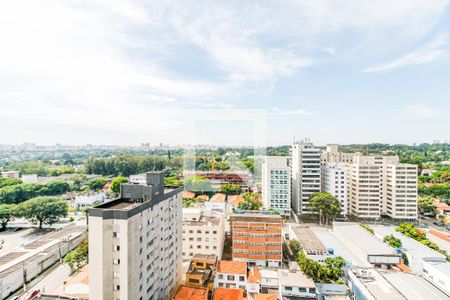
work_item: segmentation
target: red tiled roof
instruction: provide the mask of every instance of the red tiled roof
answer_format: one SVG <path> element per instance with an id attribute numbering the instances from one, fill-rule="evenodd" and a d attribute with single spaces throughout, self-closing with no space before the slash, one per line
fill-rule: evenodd
<path id="1" fill-rule="evenodd" d="M 173 297 L 172 299 L 175 300 L 207 300 L 208 298 L 208 289 L 206 288 L 200 287 L 196 287 L 180 286 L 176 293 Z"/>
<path id="2" fill-rule="evenodd" d="M 253 296 L 253 300 L 278 300 L 277 295 L 273 294 L 256 294 Z"/>
<path id="3" fill-rule="evenodd" d="M 255 268 L 250 269 L 250 271 L 248 273 L 248 282 L 251 283 L 260 283 L 261 281 L 261 276 L 259 268 L 253 267 Z"/>
<path id="4" fill-rule="evenodd" d="M 210 200 L 212 202 L 225 202 L 226 196 L 226 195 L 221 193 L 217 193 L 213 195 Z"/>
<path id="5" fill-rule="evenodd" d="M 193 199 L 195 197 L 195 193 L 188 191 L 182 191 L 182 198 L 191 199 Z"/>
<path id="6" fill-rule="evenodd" d="M 229 196 L 228 199 L 228 204 L 232 205 L 236 205 L 243 201 L 244 201 L 244 199 L 242 195 L 232 195 L 234 196 Z"/>
<path id="7" fill-rule="evenodd" d="M 220 260 L 218 264 L 217 272 L 221 273 L 230 274 L 247 274 L 247 262 L 232 261 Z"/>
<path id="8" fill-rule="evenodd" d="M 243 289 L 222 288 L 216 288 L 214 294 L 214 296 L 213 300 L 242 300 L 243 298 Z"/>

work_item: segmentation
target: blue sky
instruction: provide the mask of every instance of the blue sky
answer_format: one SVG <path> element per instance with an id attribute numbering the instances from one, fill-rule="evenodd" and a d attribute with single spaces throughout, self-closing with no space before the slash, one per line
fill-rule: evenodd
<path id="1" fill-rule="evenodd" d="M 15 1 L 0 2 L 0 117 L 3 126 L 0 130 L 0 144 L 30 142 L 42 144 L 106 144 L 137 145 L 143 142 L 178 144 L 192 143 L 225 144 L 251 144 L 250 140 L 263 141 L 270 145 L 291 143 L 293 137 L 308 137 L 317 144 L 382 142 L 393 143 L 450 141 L 450 8 L 448 0 L 422 1 L 415 0 L 379 1 L 344 0 L 288 1 L 43 1 Z"/>

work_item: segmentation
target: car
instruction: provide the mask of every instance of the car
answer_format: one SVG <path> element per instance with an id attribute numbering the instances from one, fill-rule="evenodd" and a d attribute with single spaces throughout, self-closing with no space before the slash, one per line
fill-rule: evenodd
<path id="1" fill-rule="evenodd" d="M 4 244 L 4 239 L 2 239 L 4 238 L 0 239 L 0 245 Z"/>
<path id="2" fill-rule="evenodd" d="M 443 225 L 443 223 L 436 221 L 433 222 L 434 225 L 442 227 Z"/>

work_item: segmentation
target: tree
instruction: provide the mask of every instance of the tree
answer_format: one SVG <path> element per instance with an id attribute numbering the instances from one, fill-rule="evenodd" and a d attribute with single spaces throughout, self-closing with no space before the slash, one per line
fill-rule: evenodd
<path id="1" fill-rule="evenodd" d="M 340 256 L 325 259 L 324 264 L 322 264 L 307 257 L 303 252 L 299 252 L 297 258 L 297 262 L 300 268 L 305 275 L 310 278 L 315 282 L 330 283 L 334 282 L 338 282 L 343 273 L 342 269 L 345 264 L 345 260 Z"/>
<path id="2" fill-rule="evenodd" d="M 21 179 L 7 178 L 0 178 L 0 188 L 2 188 L 6 186 L 10 186 L 19 184 L 23 183 Z"/>
<path id="3" fill-rule="evenodd" d="M 183 185 L 183 182 L 176 177 L 177 176 L 174 176 L 170 177 L 165 177 L 164 180 L 164 186 L 169 187 L 178 187 Z"/>
<path id="4" fill-rule="evenodd" d="M 16 205 L 12 204 L 0 204 L 0 228 L 1 230 L 5 230 L 8 223 L 13 219 L 15 215 Z"/>
<path id="5" fill-rule="evenodd" d="M 110 188 L 112 192 L 116 193 L 117 195 L 120 191 L 120 185 L 129 181 L 128 180 L 126 177 L 118 176 L 112 180 Z"/>
<path id="6" fill-rule="evenodd" d="M 70 179 L 73 183 L 73 190 L 78 191 L 80 191 L 83 185 L 84 186 L 87 182 L 87 176 L 84 174 L 74 174 Z"/>
<path id="7" fill-rule="evenodd" d="M 27 219 L 34 224 L 38 224 L 41 230 L 43 224 L 51 225 L 59 220 L 59 218 L 67 216 L 68 206 L 66 202 L 60 198 L 56 197 L 41 196 L 26 201 L 21 203 L 18 207 L 18 212 L 20 212 L 20 215 Z"/>
<path id="8" fill-rule="evenodd" d="M 104 188 L 105 184 L 106 186 L 107 180 L 104 178 L 97 178 L 99 179 L 94 179 L 90 181 L 89 180 L 88 186 L 91 191 L 99 191 Z"/>
<path id="9" fill-rule="evenodd" d="M 211 185 L 209 180 L 201 176 L 200 176 L 192 175 L 194 176 L 189 176 L 184 179 L 183 185 L 185 186 L 186 190 L 203 193 L 206 191 L 211 191 L 212 189 Z"/>
<path id="10" fill-rule="evenodd" d="M 299 252 L 301 251 L 301 247 L 300 243 L 296 240 L 290 240 L 289 242 L 289 246 L 291 250 L 295 257 L 297 257 Z"/>
<path id="11" fill-rule="evenodd" d="M 402 247 L 402 243 L 400 239 L 396 238 L 394 235 L 390 234 L 391 235 L 386 235 L 383 240 L 386 243 L 390 246 L 394 248 L 400 248 Z"/>
<path id="12" fill-rule="evenodd" d="M 440 222 L 443 223 L 444 223 L 447 217 L 445 214 L 439 214 L 437 217 Z"/>
<path id="13" fill-rule="evenodd" d="M 244 201 L 240 202 L 237 207 L 240 210 L 259 210 L 262 208 L 263 204 L 260 200 L 259 195 L 258 193 L 253 193 L 247 192 L 243 194 Z"/>
<path id="14" fill-rule="evenodd" d="M 68 253 L 67 254 L 64 258 L 64 262 L 73 270 L 77 270 L 88 263 L 88 239 L 84 238 L 80 245 L 76 248 Z"/>
<path id="15" fill-rule="evenodd" d="M 238 185 L 231 184 L 227 183 L 221 185 L 221 192 L 227 195 L 236 195 L 241 194 L 242 190 L 240 186 Z"/>
<path id="16" fill-rule="evenodd" d="M 329 224 L 328 223 L 330 219 L 335 219 L 336 215 L 340 214 L 342 210 L 340 201 L 330 194 L 321 192 L 317 192 L 312 194 L 309 200 L 309 205 L 315 213 L 319 214 L 319 224 L 322 224 L 322 217 L 326 218 L 325 219 L 325 224 Z"/>
<path id="17" fill-rule="evenodd" d="M 420 197 L 419 195 L 418 202 L 418 209 L 421 214 L 431 212 L 433 211 L 433 201 L 431 197 Z"/>

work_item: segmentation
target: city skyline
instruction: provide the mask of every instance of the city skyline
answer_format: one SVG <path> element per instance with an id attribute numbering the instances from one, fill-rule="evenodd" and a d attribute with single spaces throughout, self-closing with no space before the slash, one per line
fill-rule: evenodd
<path id="1" fill-rule="evenodd" d="M 92 1 L 88 3 L 71 1 L 28 3 L 17 1 L 0 3 L 1 35 L 0 50 L 1 104 L 0 117 L 8 130 L 2 130 L 2 143 L 20 144 L 25 141 L 47 144 L 106 144 L 137 145 L 146 141 L 168 144 L 186 144 L 192 133 L 184 128 L 193 120 L 203 121 L 204 110 L 220 116 L 226 111 L 263 111 L 267 130 L 267 144 L 289 144 L 294 136 L 318 137 L 314 142 L 319 145 L 334 142 L 342 144 L 377 142 L 409 144 L 449 139 L 448 71 L 450 54 L 449 37 L 449 1 L 437 1 L 399 1 L 393 2 L 317 1 L 289 1 L 264 5 L 251 1 L 244 4 L 232 2 L 222 3 L 179 2 L 171 4 L 149 1 L 138 1 L 133 3 Z M 198 143 L 241 144 L 253 134 L 253 124 L 246 124 L 243 118 L 234 123 L 229 119 L 216 122 L 208 121 L 208 128 L 197 129 Z"/>

